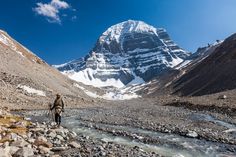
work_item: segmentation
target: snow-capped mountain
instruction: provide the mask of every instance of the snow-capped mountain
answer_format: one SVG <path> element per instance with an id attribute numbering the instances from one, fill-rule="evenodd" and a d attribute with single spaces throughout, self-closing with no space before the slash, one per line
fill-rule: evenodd
<path id="1" fill-rule="evenodd" d="M 115 25 L 107 29 L 99 38 L 95 46 L 92 50 L 86 57 L 64 64 L 55 66 L 57 68 L 63 73 L 69 76 L 70 78 L 82 83 L 99 87 L 109 86 L 122 87 L 132 84 L 139 84 L 148 81 L 169 69 L 173 68 L 187 58 L 191 54 L 182 49 L 172 41 L 166 31 L 166 30 L 160 28 L 156 28 L 141 21 L 129 20 Z"/>

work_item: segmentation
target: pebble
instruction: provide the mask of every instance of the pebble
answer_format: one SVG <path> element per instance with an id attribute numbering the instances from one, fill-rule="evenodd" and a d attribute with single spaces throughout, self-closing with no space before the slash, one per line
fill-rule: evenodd
<path id="1" fill-rule="evenodd" d="M 55 137 L 61 141 L 64 141 L 64 139 L 61 135 L 58 135 Z"/>
<path id="2" fill-rule="evenodd" d="M 189 132 L 185 135 L 192 138 L 197 138 L 198 136 L 198 134 L 194 131 L 187 131 Z"/>

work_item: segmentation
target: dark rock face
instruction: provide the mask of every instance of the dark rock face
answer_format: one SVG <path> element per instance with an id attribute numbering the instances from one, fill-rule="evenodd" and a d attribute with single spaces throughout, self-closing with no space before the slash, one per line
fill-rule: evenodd
<path id="1" fill-rule="evenodd" d="M 92 51 L 85 58 L 70 62 L 63 66 L 57 67 L 61 71 L 66 71 L 73 70 L 76 72 L 89 68 L 97 71 L 91 75 L 95 76 L 94 77 L 104 81 L 110 78 L 113 78 L 117 80 L 121 80 L 122 83 L 127 84 L 134 79 L 138 77 L 143 79 L 144 81 L 148 81 L 166 71 L 172 68 L 181 62 L 190 55 L 190 54 L 182 49 L 172 41 L 167 33 L 164 29 L 157 29 L 143 22 L 139 21 L 134 21 L 130 20 L 125 22 L 115 25 L 111 27 L 101 35 Z"/>
<path id="2" fill-rule="evenodd" d="M 197 96 L 202 95 L 215 93 L 227 90 L 235 89 L 236 87 L 236 42 L 235 38 L 236 34 L 234 34 L 223 42 L 220 46 L 215 49 L 209 56 L 188 72 L 175 82 L 174 86 L 176 93 L 180 93 L 182 95 L 193 95 Z"/>
<path id="3" fill-rule="evenodd" d="M 215 51 L 215 49 L 221 45 L 223 41 L 217 41 L 216 43 L 212 44 L 208 44 L 208 46 L 198 48 L 197 51 L 187 58 L 187 60 L 199 60 L 204 58 L 208 56 Z"/>

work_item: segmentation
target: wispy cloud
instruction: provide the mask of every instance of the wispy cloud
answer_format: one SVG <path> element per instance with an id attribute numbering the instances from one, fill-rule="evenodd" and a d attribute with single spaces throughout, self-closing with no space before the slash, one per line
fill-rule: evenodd
<path id="1" fill-rule="evenodd" d="M 61 24 L 61 17 L 60 12 L 61 10 L 65 10 L 71 8 L 71 7 L 67 2 L 60 0 L 51 0 L 51 2 L 47 3 L 42 3 L 40 2 L 35 5 L 38 5 L 34 8 L 33 9 L 38 15 L 45 16 L 47 18 L 48 22 L 52 23 L 56 23 Z"/>

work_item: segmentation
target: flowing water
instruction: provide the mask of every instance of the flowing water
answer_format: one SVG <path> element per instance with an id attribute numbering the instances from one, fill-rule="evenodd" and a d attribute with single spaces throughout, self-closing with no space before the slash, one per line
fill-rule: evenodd
<path id="1" fill-rule="evenodd" d="M 209 142 L 205 140 L 201 140 L 193 138 L 189 138 L 173 134 L 163 133 L 142 129 L 132 127 L 116 125 L 100 124 L 94 124 L 101 128 L 109 128 L 113 130 L 125 131 L 137 136 L 141 139 L 146 136 L 154 139 L 158 139 L 159 142 L 155 143 L 145 143 L 140 140 L 130 138 L 122 136 L 116 135 L 111 134 L 113 133 L 108 133 L 105 131 L 101 131 L 92 127 L 87 126 L 83 123 L 89 123 L 81 121 L 75 117 L 66 117 L 65 122 L 66 126 L 76 132 L 84 135 L 89 137 L 99 139 L 108 142 L 114 142 L 118 144 L 126 145 L 132 147 L 137 146 L 142 149 L 146 151 L 156 152 L 157 153 L 164 156 L 171 156 L 175 157 L 179 156 L 190 157 L 225 157 L 229 156 L 231 157 L 235 155 L 227 150 L 232 145 L 228 145 L 214 142 Z M 236 127 L 235 125 L 215 119 L 209 115 L 207 115 L 205 120 L 210 121 L 215 121 L 221 125 L 229 127 L 229 128 Z M 202 119 L 202 115 L 198 117 Z"/>
<path id="2" fill-rule="evenodd" d="M 236 130 L 236 126 L 235 124 L 231 124 L 227 122 L 223 121 L 217 119 L 212 116 L 205 114 L 193 114 L 191 117 L 191 119 L 197 121 L 195 120 L 199 121 L 203 121 L 212 122 L 216 124 L 224 127 L 230 130 Z"/>
<path id="3" fill-rule="evenodd" d="M 160 155 L 172 157 L 236 157 L 236 146 L 224 144 L 223 143 L 211 142 L 202 139 L 190 138 L 174 134 L 157 132 L 138 128 L 128 126 L 114 125 L 98 123 L 93 123 L 85 121 L 80 120 L 78 116 L 72 115 L 63 118 L 63 125 L 70 129 L 79 134 L 107 142 L 111 142 L 132 147 L 138 146 L 141 149 L 151 152 L 155 152 Z M 212 122 L 216 124 L 224 127 L 227 129 L 236 129 L 236 125 L 225 122 L 206 114 L 191 114 L 191 119 L 195 121 L 203 121 Z M 97 128 L 105 128 L 111 130 L 128 132 L 131 135 L 133 135 L 138 138 L 132 138 L 129 136 L 124 136 L 111 133 Z M 156 139 L 156 142 L 144 142 L 141 140 L 145 137 L 152 139 Z M 32 111 L 31 115 L 35 118 L 44 118 L 45 121 L 45 116 L 35 116 L 36 112 Z M 234 153 L 228 150 L 234 150 Z M 97 127 L 93 127 L 94 124 Z"/>

